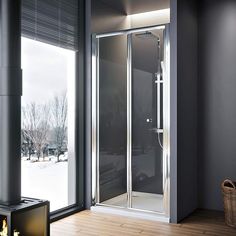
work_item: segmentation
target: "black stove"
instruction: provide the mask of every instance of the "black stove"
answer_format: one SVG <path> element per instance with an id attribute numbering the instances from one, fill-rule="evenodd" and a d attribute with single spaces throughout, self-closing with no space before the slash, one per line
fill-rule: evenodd
<path id="1" fill-rule="evenodd" d="M 22 198 L 21 202 L 15 205 L 10 206 L 0 205 L 0 235 L 3 236 L 50 236 L 49 219 L 49 202 L 47 201 L 29 198 Z"/>

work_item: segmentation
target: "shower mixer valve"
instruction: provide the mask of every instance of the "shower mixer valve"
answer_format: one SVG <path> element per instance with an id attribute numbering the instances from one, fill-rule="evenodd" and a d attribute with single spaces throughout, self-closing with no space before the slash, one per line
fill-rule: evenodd
<path id="1" fill-rule="evenodd" d="M 148 123 L 152 123 L 152 118 L 147 118 L 146 121 Z"/>

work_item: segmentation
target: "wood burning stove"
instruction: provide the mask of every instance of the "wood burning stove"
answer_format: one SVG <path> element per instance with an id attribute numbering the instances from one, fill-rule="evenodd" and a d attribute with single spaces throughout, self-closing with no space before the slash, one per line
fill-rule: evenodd
<path id="1" fill-rule="evenodd" d="M 21 0 L 1 0 L 0 3 L 0 236 L 49 236 L 49 202 L 35 199 L 21 197 L 21 103 L 22 87 L 21 54 Z"/>
<path id="2" fill-rule="evenodd" d="M 8 206 L 0 205 L 0 236 L 50 236 L 49 225 L 49 202 L 47 201 L 40 200 L 29 198 L 22 198 L 22 200 L 19 204 L 15 205 Z"/>

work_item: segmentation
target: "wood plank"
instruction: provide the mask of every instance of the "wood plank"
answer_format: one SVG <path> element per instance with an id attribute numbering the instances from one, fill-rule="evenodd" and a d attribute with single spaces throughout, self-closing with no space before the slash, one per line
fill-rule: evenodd
<path id="1" fill-rule="evenodd" d="M 74 236 L 76 235 L 83 236 L 133 236 L 195 236 L 202 235 L 209 236 L 213 235 L 218 236 L 236 236 L 236 229 L 226 226 L 224 222 L 224 215 L 220 212 L 199 210 L 179 224 L 169 224 L 160 222 L 144 220 L 129 217 L 125 217 L 109 214 L 88 211 L 84 211 L 51 224 L 51 235 L 54 236 L 62 235 L 69 236 Z"/>

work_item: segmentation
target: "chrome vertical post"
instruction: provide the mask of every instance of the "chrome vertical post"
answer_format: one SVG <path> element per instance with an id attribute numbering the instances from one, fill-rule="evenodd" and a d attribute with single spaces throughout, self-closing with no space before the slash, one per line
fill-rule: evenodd
<path id="1" fill-rule="evenodd" d="M 163 194 L 163 200 L 165 215 L 168 216 L 170 215 L 170 50 L 169 29 L 169 25 L 166 25 L 164 32 L 164 57 L 163 70 L 164 68 L 163 75 Z"/>
<path id="2" fill-rule="evenodd" d="M 127 37 L 127 206 L 128 208 L 132 208 L 132 34 L 128 34 Z"/>
<path id="3" fill-rule="evenodd" d="M 96 38 L 96 35 L 93 35 L 92 44 L 92 198 L 93 204 L 101 202 L 100 201 L 99 196 L 100 196 L 99 187 L 99 88 L 98 90 L 99 82 L 99 39 Z"/>

